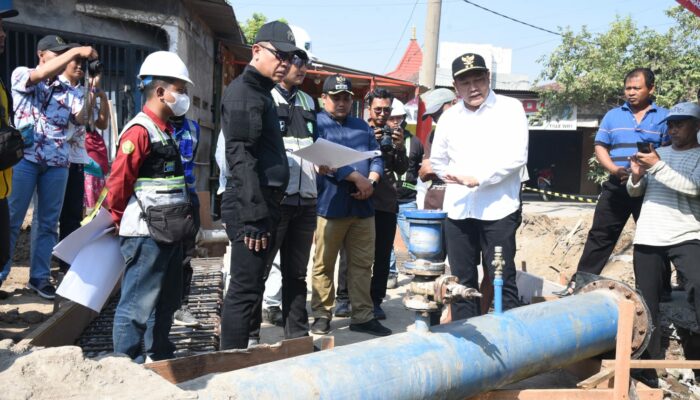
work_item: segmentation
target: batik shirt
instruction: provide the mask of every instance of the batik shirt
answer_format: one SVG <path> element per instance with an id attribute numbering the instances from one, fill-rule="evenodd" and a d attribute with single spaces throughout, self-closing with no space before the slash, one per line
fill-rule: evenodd
<path id="1" fill-rule="evenodd" d="M 69 166 L 69 148 L 68 141 L 72 132 L 68 123 L 76 123 L 75 117 L 83 106 L 83 94 L 57 79 L 50 82 L 39 82 L 31 86 L 27 86 L 32 70 L 26 67 L 18 67 L 13 72 L 11 78 L 15 117 L 15 125 L 20 131 L 30 128 L 33 132 L 33 144 L 24 149 L 24 159 L 44 166 L 65 167 Z"/>

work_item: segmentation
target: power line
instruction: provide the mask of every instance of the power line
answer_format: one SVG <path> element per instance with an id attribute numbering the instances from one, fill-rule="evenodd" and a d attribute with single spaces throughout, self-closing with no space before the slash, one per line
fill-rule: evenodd
<path id="1" fill-rule="evenodd" d="M 482 6 L 472 2 L 468 0 L 462 0 L 466 3 L 476 7 L 483 10 L 499 16 L 523 25 L 555 35 L 562 36 L 561 33 L 556 32 L 543 28 L 539 27 L 523 21 L 514 18 L 500 13 Z"/>
<path id="2" fill-rule="evenodd" d="M 384 68 L 383 69 L 385 72 L 394 55 L 396 51 L 401 43 L 407 28 L 411 21 L 416 7 L 420 0 L 416 0 L 413 5 L 413 7 L 404 27 L 401 35 L 397 42 L 395 47 L 387 61 Z"/>

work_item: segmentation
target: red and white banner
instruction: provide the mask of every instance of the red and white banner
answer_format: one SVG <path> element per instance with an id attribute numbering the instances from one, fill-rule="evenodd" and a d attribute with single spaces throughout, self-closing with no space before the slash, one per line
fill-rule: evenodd
<path id="1" fill-rule="evenodd" d="M 692 12 L 697 16 L 700 17 L 700 0 L 677 0 L 677 2 L 687 9 Z"/>

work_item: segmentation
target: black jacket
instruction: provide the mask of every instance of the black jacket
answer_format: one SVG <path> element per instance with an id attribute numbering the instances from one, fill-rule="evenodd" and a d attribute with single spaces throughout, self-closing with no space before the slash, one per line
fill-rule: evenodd
<path id="1" fill-rule="evenodd" d="M 403 176 L 400 176 L 396 184 L 397 188 L 398 198 L 398 203 L 408 203 L 416 200 L 416 186 L 418 178 L 418 172 L 421 166 L 424 153 L 423 144 L 419 138 L 407 131 L 406 132 L 406 138 L 408 153 L 408 168 Z"/>
<path id="2" fill-rule="evenodd" d="M 225 153 L 230 175 L 222 202 L 222 219 L 226 222 L 233 218 L 242 223 L 256 221 L 270 217 L 269 206 L 277 206 L 288 183 L 289 175 L 286 152 L 280 130 L 279 121 L 274 102 L 270 92 L 274 86 L 273 80 L 263 76 L 252 66 L 248 65 L 242 74 L 235 79 L 225 90 L 222 100 L 222 127 L 225 140 Z"/>
<path id="3" fill-rule="evenodd" d="M 405 148 L 401 147 L 400 149 L 395 148 L 387 152 L 382 152 L 382 156 L 384 163 L 384 173 L 378 183 L 373 193 L 372 198 L 375 210 L 393 213 L 398 213 L 398 208 L 396 184 L 397 179 L 396 176 L 400 176 L 405 173 L 408 167 L 408 159 Z"/>

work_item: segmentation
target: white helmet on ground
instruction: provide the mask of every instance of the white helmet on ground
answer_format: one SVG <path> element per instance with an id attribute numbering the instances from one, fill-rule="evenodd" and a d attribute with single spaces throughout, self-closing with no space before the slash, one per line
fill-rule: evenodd
<path id="1" fill-rule="evenodd" d="M 392 110 L 390 115 L 391 117 L 398 116 L 405 116 L 407 113 L 404 104 L 400 101 L 398 99 L 394 98 L 392 102 Z"/>
<path id="2" fill-rule="evenodd" d="M 169 77 L 178 79 L 194 85 L 194 83 L 190 80 L 187 67 L 176 53 L 165 51 L 156 51 L 147 56 L 141 66 L 138 77 L 142 79 L 146 77 L 153 76 Z"/>

